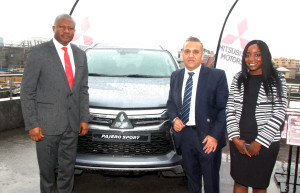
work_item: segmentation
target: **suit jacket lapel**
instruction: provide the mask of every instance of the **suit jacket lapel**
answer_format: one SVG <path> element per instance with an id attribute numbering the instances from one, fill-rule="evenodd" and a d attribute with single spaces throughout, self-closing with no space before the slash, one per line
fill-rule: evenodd
<path id="1" fill-rule="evenodd" d="M 74 48 L 74 45 L 71 44 L 71 46 L 73 54 L 75 69 L 75 73 L 73 85 L 73 90 L 75 86 L 76 88 L 76 85 L 79 85 L 79 81 L 78 83 L 79 79 L 78 80 L 79 73 L 78 75 L 79 71 L 79 66 L 78 61 L 79 63 L 79 57 L 78 59 L 79 54 L 77 54 L 77 50 L 72 48 Z"/>
<path id="2" fill-rule="evenodd" d="M 201 99 L 203 96 L 205 94 L 208 81 L 208 75 L 207 68 L 209 68 L 203 65 L 201 67 L 199 76 L 198 81 L 196 97 L 196 108 L 197 106 L 197 101 L 201 101 Z"/>
<path id="3" fill-rule="evenodd" d="M 177 98 L 176 103 L 178 104 L 176 105 L 180 107 L 181 110 L 182 104 L 182 91 L 183 81 L 184 77 L 185 69 L 181 69 L 178 75 L 177 84 L 175 86 L 178 90 L 179 91 L 175 93 L 178 94 L 176 98 Z"/>

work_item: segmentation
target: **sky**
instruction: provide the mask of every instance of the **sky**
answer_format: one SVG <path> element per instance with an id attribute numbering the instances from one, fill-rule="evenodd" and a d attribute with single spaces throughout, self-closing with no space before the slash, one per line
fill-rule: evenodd
<path id="1" fill-rule="evenodd" d="M 173 55 L 177 55 L 177 51 L 181 49 L 186 38 L 190 36 L 196 36 L 201 40 L 205 48 L 215 52 L 223 24 L 228 12 L 235 1 L 236 0 L 153 0 L 149 1 L 143 0 L 80 0 L 73 14 L 76 24 L 76 31 L 82 34 L 81 27 L 82 20 L 89 17 L 90 27 L 84 34 L 88 36 L 92 36 L 94 43 L 133 43 L 150 45 L 161 45 L 162 47 L 171 51 Z M 244 37 L 249 39 L 262 39 L 269 45 L 273 58 L 285 57 L 289 58 L 300 59 L 300 51 L 298 48 L 300 44 L 300 29 L 298 9 L 300 4 L 299 0 L 239 0 L 228 21 L 228 27 L 235 29 L 237 25 L 233 21 L 241 21 L 247 17 L 248 30 L 238 37 Z M 1 27 L 0 34 L 6 44 L 20 42 L 23 40 L 36 37 L 49 38 L 53 37 L 52 25 L 56 16 L 62 13 L 69 13 L 75 1 L 73 0 L 0 0 L 0 5 L 1 9 L 0 16 Z M 229 33 L 225 27 L 223 37 Z"/>

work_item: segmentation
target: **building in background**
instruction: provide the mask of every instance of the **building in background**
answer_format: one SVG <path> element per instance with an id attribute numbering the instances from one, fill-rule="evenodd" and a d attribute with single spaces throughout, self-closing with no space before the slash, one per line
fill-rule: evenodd
<path id="1" fill-rule="evenodd" d="M 296 61 L 295 59 L 291 59 L 280 57 L 282 58 L 273 58 L 273 63 L 274 61 L 275 66 L 280 67 L 296 66 Z"/>
<path id="2" fill-rule="evenodd" d="M 36 45 L 40 44 L 46 41 L 48 41 L 48 39 L 42 38 L 31 38 L 15 44 L 4 44 L 3 38 L 1 39 L 0 37 L 0 72 L 14 72 L 12 73 L 19 72 L 23 72 L 24 66 L 24 65 L 29 48 Z"/>
<path id="3" fill-rule="evenodd" d="M 3 46 L 4 45 L 3 38 L 4 37 L 0 37 L 0 46 Z"/>
<path id="4" fill-rule="evenodd" d="M 278 69 L 277 67 L 277 71 L 281 72 L 286 75 L 285 76 L 288 80 L 290 77 L 290 70 L 286 69 L 288 68 L 283 67 L 279 67 Z"/>
<path id="5" fill-rule="evenodd" d="M 280 57 L 282 58 L 273 58 L 273 61 L 274 65 L 277 69 L 277 70 L 285 73 L 287 79 L 297 79 L 297 76 L 300 77 L 299 69 L 300 65 L 299 60 L 286 58 Z"/>
<path id="6" fill-rule="evenodd" d="M 26 57 L 30 47 L 40 44 L 48 40 L 44 38 L 33 38 L 25 40 L 20 43 L 10 44 L 5 44 L 3 38 L 0 37 L 0 98 L 5 98 L 10 96 L 10 91 L 14 97 L 20 95 L 20 86 L 22 79 L 22 75 L 24 68 Z"/>

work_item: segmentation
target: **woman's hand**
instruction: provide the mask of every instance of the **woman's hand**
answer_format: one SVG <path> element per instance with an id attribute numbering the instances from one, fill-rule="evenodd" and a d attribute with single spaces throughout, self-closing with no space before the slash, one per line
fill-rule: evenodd
<path id="1" fill-rule="evenodd" d="M 246 141 L 244 140 L 239 139 L 238 137 L 234 137 L 232 140 L 238 150 L 241 154 L 245 154 L 249 156 L 250 158 L 251 156 L 248 151 L 245 145 L 246 143 Z"/>
<path id="2" fill-rule="evenodd" d="M 252 156 L 256 156 L 258 155 L 260 150 L 261 150 L 261 146 L 262 146 L 261 144 L 255 141 L 252 141 L 249 148 L 248 149 L 249 154 Z"/>

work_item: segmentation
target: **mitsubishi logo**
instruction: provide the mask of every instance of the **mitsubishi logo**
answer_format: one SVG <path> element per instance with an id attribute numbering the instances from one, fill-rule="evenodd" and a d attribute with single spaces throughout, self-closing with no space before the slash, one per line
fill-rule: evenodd
<path id="1" fill-rule="evenodd" d="M 133 126 L 127 116 L 125 112 L 120 112 L 117 116 L 115 120 L 113 122 L 111 126 L 111 128 L 122 129 L 132 129 L 133 127 Z"/>
<path id="2" fill-rule="evenodd" d="M 244 39 L 241 37 L 248 29 L 247 19 L 245 19 L 239 23 L 238 26 L 237 25 L 239 35 L 238 36 L 230 34 L 229 34 L 222 40 L 222 44 L 223 43 L 231 45 L 232 44 L 238 39 L 240 40 L 240 44 L 242 49 L 244 49 L 246 45 L 249 41 L 245 39 Z"/>
<path id="3" fill-rule="evenodd" d="M 72 41 L 74 42 L 78 40 L 81 36 L 83 39 L 84 45 L 89 45 L 90 47 L 93 43 L 93 38 L 87 35 L 86 35 L 89 30 L 91 27 L 90 22 L 88 17 L 86 17 L 81 23 L 81 33 L 80 33 L 77 31 L 76 31 Z"/>

